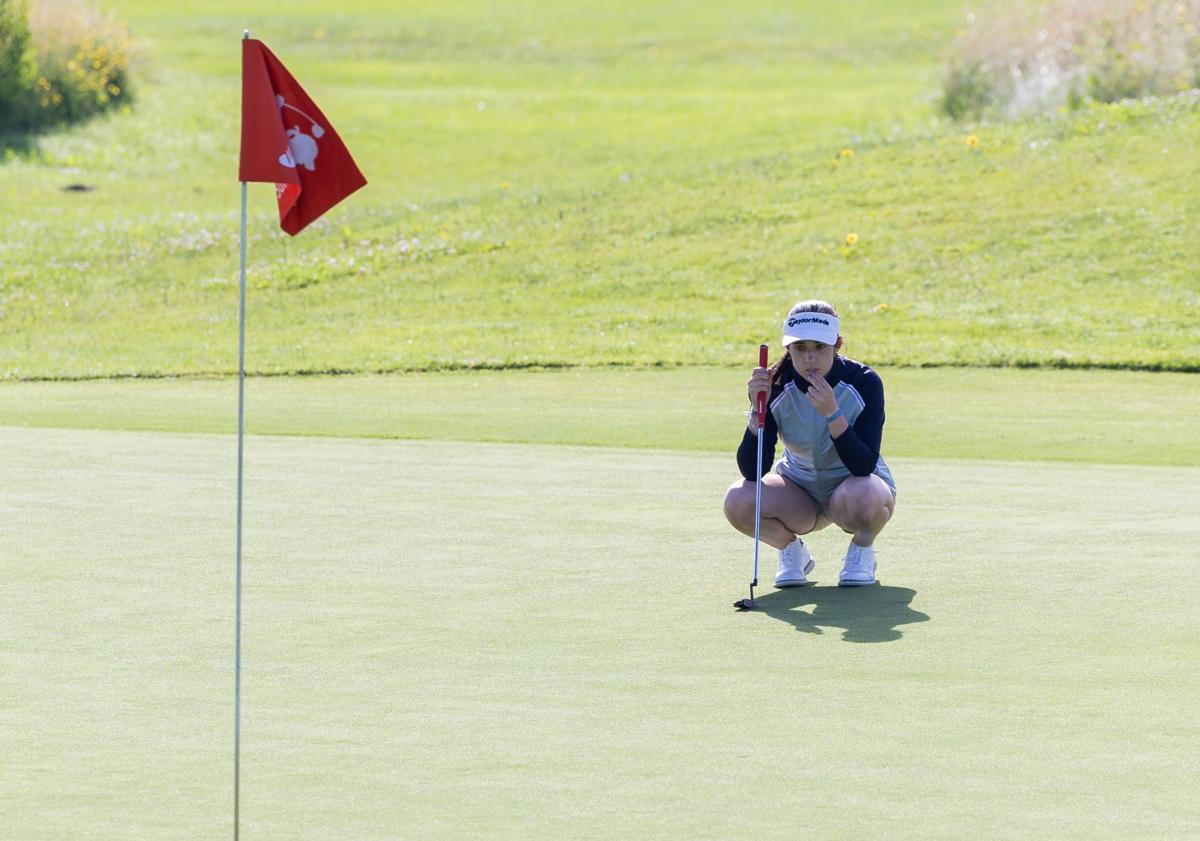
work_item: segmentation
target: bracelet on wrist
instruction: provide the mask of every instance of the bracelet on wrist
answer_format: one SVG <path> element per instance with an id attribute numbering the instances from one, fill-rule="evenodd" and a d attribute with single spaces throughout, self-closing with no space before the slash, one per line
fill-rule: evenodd
<path id="1" fill-rule="evenodd" d="M 824 420 L 828 423 L 832 423 L 839 418 L 844 417 L 842 412 L 839 407 L 832 415 L 824 417 Z"/>

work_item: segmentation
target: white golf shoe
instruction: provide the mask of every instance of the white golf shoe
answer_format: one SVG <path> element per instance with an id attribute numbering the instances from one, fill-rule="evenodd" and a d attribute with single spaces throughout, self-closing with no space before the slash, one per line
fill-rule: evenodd
<path id="1" fill-rule="evenodd" d="M 803 586 L 810 583 L 805 576 L 813 569 L 815 563 L 803 541 L 798 537 L 785 548 L 779 551 L 779 560 L 778 571 L 775 577 L 775 587 L 782 588 Z"/>
<path id="2" fill-rule="evenodd" d="M 851 542 L 846 554 L 843 568 L 839 576 L 839 586 L 843 587 L 860 586 L 875 584 L 876 563 L 874 547 L 862 547 Z"/>

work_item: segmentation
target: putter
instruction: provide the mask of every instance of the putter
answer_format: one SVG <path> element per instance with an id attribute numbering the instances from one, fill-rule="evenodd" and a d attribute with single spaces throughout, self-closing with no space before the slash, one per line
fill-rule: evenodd
<path id="1" fill-rule="evenodd" d="M 763 453 L 763 432 L 766 409 L 766 392 L 759 392 L 756 399 L 757 447 L 756 474 L 756 502 L 754 548 L 754 566 L 749 598 L 739 600 L 733 604 L 739 610 L 752 610 L 756 608 L 753 589 L 757 586 L 761 517 L 762 457 Z M 759 368 L 768 368 L 768 355 L 769 349 L 767 345 L 759 345 Z"/>

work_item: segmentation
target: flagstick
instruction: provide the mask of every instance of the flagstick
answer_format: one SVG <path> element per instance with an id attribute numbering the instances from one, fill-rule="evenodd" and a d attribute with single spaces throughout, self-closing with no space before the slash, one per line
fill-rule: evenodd
<path id="1" fill-rule="evenodd" d="M 241 181 L 240 281 L 238 375 L 238 434 L 237 489 L 236 628 L 235 663 L 235 722 L 234 839 L 238 841 L 240 826 L 240 729 L 241 659 L 242 573 L 243 468 L 244 408 L 245 351 L 247 222 L 247 182 Z M 249 30 L 244 30 L 243 39 L 249 39 Z"/>

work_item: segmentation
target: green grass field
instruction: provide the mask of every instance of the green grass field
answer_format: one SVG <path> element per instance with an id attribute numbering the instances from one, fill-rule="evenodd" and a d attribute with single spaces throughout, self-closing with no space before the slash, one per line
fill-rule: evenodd
<path id="1" fill-rule="evenodd" d="M 965 11 L 960 0 L 863 1 L 836 5 L 677 3 L 508 4 L 502 15 L 484 3 L 289 3 L 287 16 L 263 3 L 155 3 L 121 0 L 111 6 L 129 20 L 140 45 L 140 98 L 133 112 L 8 148 L 0 194 L 0 376 L 16 379 L 231 372 L 236 369 L 239 37 L 246 26 L 275 49 L 333 119 L 371 181 L 370 186 L 295 241 L 277 232 L 270 186 L 252 189 L 250 371 L 273 372 L 432 370 L 467 366 L 743 364 L 747 348 L 771 336 L 790 301 L 816 295 L 839 304 L 855 351 L 877 364 L 1092 365 L 1190 370 L 1200 367 L 1199 249 L 1190 221 L 1199 212 L 1191 154 L 1200 118 L 1195 97 L 1097 107 L 1053 118 L 1008 124 L 954 125 L 936 112 L 941 59 Z M 96 187 L 88 193 L 62 192 L 72 182 Z"/>
<path id="2" fill-rule="evenodd" d="M 1118 372 L 893 371 L 888 454 L 901 486 L 899 514 L 881 539 L 881 587 L 847 592 L 832 586 L 846 538 L 826 530 L 811 537 L 819 585 L 799 592 L 760 590 L 761 613 L 734 613 L 749 576 L 752 548 L 718 514 L 740 422 L 725 392 L 740 385 L 730 371 L 597 372 L 589 389 L 571 373 L 496 372 L 250 382 L 251 426 L 290 436 L 251 435 L 247 445 L 243 830 L 246 838 L 726 838 L 738 833 L 771 838 L 1184 838 L 1200 832 L 1190 797 L 1200 719 L 1181 700 L 1200 690 L 1191 576 L 1200 474 L 1193 403 L 1162 401 L 1141 425 L 1122 407 L 1188 391 L 1189 377 Z M 234 443 L 230 382 L 139 382 L 0 385 L 5 577 L 0 693 L 12 733 L 0 808 L 13 839 L 222 836 L 231 822 Z M 498 410 L 495 431 L 456 412 L 465 385 Z M 970 395 L 960 421 L 937 425 L 935 409 L 952 393 Z M 1068 435 L 1053 420 L 1073 418 L 1096 433 Z M 699 409 L 687 417 L 672 407 L 691 396 Z M 1013 405 L 1027 428 L 1021 437 L 1010 428 Z"/>
<path id="3" fill-rule="evenodd" d="M 247 407 L 242 837 L 314 839 L 1147 839 L 1200 837 L 1196 807 L 1200 623 L 1192 594 L 1200 529 L 1200 289 L 1194 154 L 1200 109 L 1195 93 L 1004 123 L 954 124 L 936 112 L 941 59 L 966 10 L 959 0 L 801 4 L 479 2 L 153 2 L 113 0 L 139 45 L 133 110 L 54 135 L 0 139 L 0 723 L 0 841 L 227 838 L 232 829 L 237 257 L 238 38 L 247 26 L 281 56 L 337 126 L 372 183 L 294 241 L 277 232 L 270 186 L 252 187 Z M 846 538 L 828 529 L 811 537 L 817 587 L 760 593 L 761 612 L 735 613 L 750 576 L 753 547 L 719 513 L 741 431 L 748 364 L 795 298 L 828 297 L 843 311 L 848 354 L 881 369 L 889 395 L 884 451 L 900 486 L 898 513 L 879 541 L 881 586 L 848 592 L 834 587 Z"/>
<path id="4" fill-rule="evenodd" d="M 812 538 L 818 587 L 760 593 L 765 612 L 738 615 L 729 605 L 746 590 L 752 547 L 720 521 L 719 500 L 732 475 L 731 455 L 611 448 L 255 436 L 248 445 L 243 837 L 330 838 L 797 838 L 1184 838 L 1200 833 L 1191 797 L 1199 722 L 1185 700 L 1200 690 L 1193 597 L 1196 468 L 892 458 L 901 488 L 899 514 L 881 542 L 881 587 L 849 592 L 832 587 L 844 539 L 826 531 Z M 229 436 L 3 428 L 7 482 L 0 556 L 7 560 L 0 690 L 9 733 L 0 807 L 12 839 L 217 838 L 229 832 L 231 801 L 234 444 Z"/>
<path id="5" fill-rule="evenodd" d="M 484 371 L 376 376 L 253 379 L 247 384 L 247 430 L 259 434 L 591 445 L 727 453 L 740 440 L 746 371 L 694 368 L 665 370 Z M 943 369 L 884 369 L 888 403 L 887 452 L 916 458 L 1086 462 L 1090 463 L 1200 466 L 1200 439 L 1194 424 L 1200 413 L 1200 393 L 1193 375 L 1106 371 Z M 0 383 L 0 426 L 16 426 L 217 433 L 236 433 L 237 380 L 181 380 Z"/>

